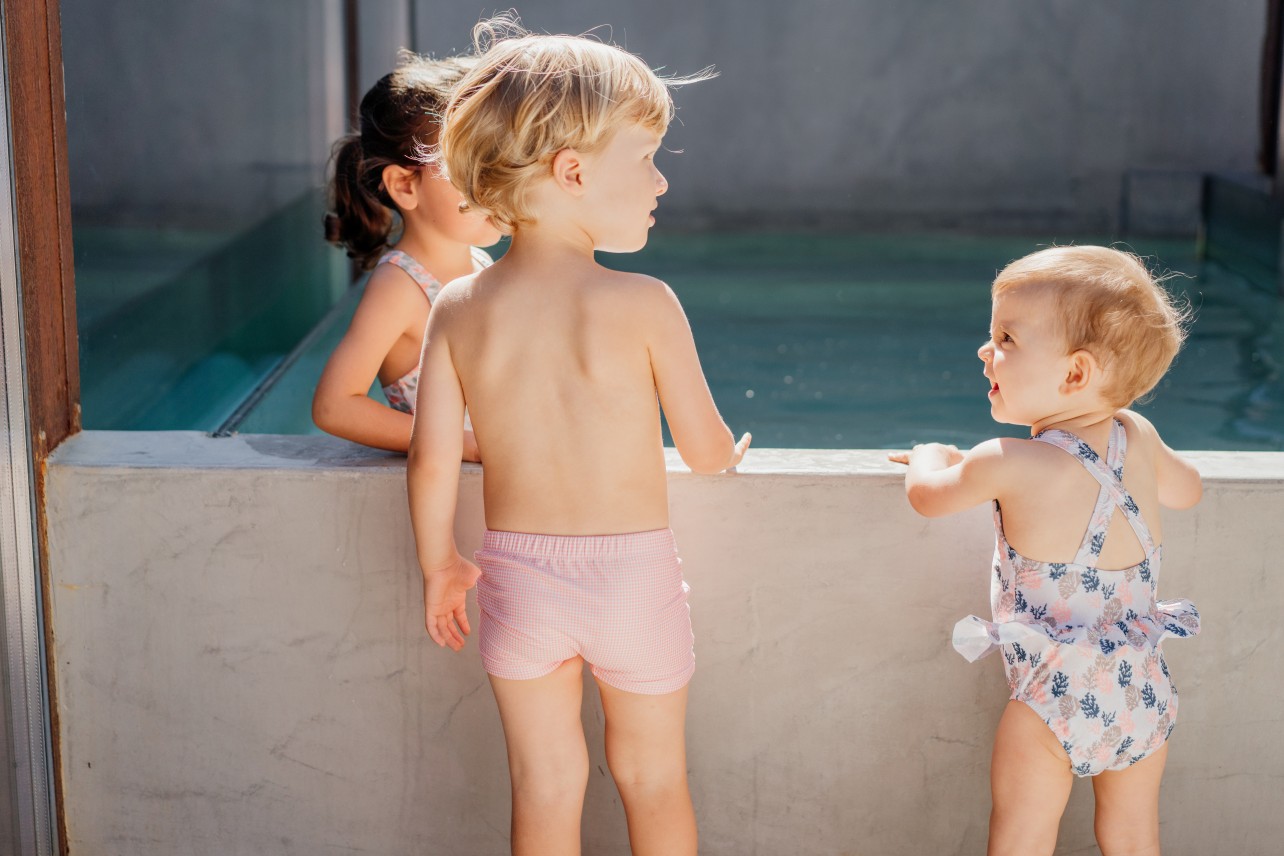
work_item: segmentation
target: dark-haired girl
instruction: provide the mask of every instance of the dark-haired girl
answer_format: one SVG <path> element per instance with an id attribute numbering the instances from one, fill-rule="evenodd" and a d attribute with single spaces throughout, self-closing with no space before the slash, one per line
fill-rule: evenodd
<path id="1" fill-rule="evenodd" d="M 326 236 L 372 273 L 348 330 L 329 359 L 313 397 L 313 420 L 324 431 L 369 446 L 403 452 L 408 449 L 417 394 L 420 354 L 430 308 L 443 284 L 487 266 L 491 259 L 476 247 L 494 244 L 500 234 L 482 215 L 461 209 L 462 197 L 434 167 L 421 164 L 421 152 L 436 142 L 438 120 L 452 89 L 472 64 L 468 58 L 432 60 L 406 52 L 395 71 L 383 77 L 361 100 L 359 130 L 336 143 L 330 189 L 331 212 L 325 217 Z M 463 459 L 478 461 L 476 442 L 465 422 Z M 367 393 L 377 376 L 388 404 L 372 400 Z"/>

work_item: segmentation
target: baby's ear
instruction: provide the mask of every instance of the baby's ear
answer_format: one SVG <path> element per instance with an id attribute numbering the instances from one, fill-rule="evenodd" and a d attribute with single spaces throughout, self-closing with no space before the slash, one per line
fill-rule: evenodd
<path id="1" fill-rule="evenodd" d="M 583 195 L 585 188 L 584 164 L 582 154 L 571 148 L 566 148 L 559 151 L 554 157 L 552 164 L 552 175 L 554 182 L 558 187 L 575 196 Z"/>
<path id="2" fill-rule="evenodd" d="M 1087 350 L 1081 349 L 1070 353 L 1069 362 L 1060 390 L 1065 394 L 1073 394 L 1084 391 L 1092 385 L 1100 382 L 1102 371 L 1101 367 L 1094 356 Z"/>
<path id="3" fill-rule="evenodd" d="M 419 171 L 398 165 L 392 164 L 384 168 L 381 177 L 381 183 L 387 193 L 399 210 L 403 211 L 412 210 L 418 206 Z"/>

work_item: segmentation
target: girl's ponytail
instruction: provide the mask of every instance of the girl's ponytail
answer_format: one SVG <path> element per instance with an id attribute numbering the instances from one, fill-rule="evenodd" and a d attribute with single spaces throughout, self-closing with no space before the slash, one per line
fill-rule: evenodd
<path id="1" fill-rule="evenodd" d="M 357 260 L 363 270 L 371 269 L 387 246 L 393 222 L 391 201 L 382 190 L 382 170 L 388 163 L 387 159 L 366 157 L 360 135 L 350 134 L 336 143 L 332 153 L 333 175 L 330 186 L 330 211 L 324 218 L 325 240 L 345 248 L 349 257 Z"/>
<path id="2" fill-rule="evenodd" d="M 395 223 L 395 205 L 382 186 L 383 170 L 392 164 L 411 169 L 424 168 L 416 153 L 425 145 L 435 142 L 439 129 L 439 120 L 453 88 L 476 61 L 472 58 L 461 57 L 433 60 L 403 50 L 396 70 L 380 79 L 364 96 L 359 107 L 359 132 L 342 137 L 334 146 L 329 194 L 329 210 L 324 219 L 325 240 L 345 248 L 349 257 L 356 259 L 364 270 L 372 268 L 388 245 Z"/>

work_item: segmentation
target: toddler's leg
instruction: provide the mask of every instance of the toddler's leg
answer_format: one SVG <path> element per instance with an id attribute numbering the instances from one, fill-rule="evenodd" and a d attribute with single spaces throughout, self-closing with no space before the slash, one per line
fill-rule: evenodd
<path id="1" fill-rule="evenodd" d="M 1013 700 L 1008 703 L 997 730 L 993 752 L 991 775 L 992 807 L 988 856 L 1050 856 L 1055 848 L 1059 823 L 1071 790 L 1073 775 L 1065 752 L 1046 724 L 1024 703 Z"/>
<path id="2" fill-rule="evenodd" d="M 1103 772 L 1093 779 L 1096 799 L 1095 834 L 1103 856 L 1158 856 L 1160 852 L 1158 800 L 1161 780 L 1166 760 L 1167 748 L 1167 743 L 1145 759 L 1124 770 Z"/>
<path id="3" fill-rule="evenodd" d="M 605 744 L 608 763 L 625 808 L 633 856 L 694 856 L 697 851 L 697 829 L 687 781 L 685 745 L 685 722 L 687 687 L 664 695 L 635 694 L 618 689 L 598 680 L 605 716 Z"/>
<path id="4" fill-rule="evenodd" d="M 582 700 L 582 659 L 577 657 L 563 663 L 549 675 L 531 680 L 507 680 L 491 676 L 491 684 L 498 704 L 507 746 L 512 792 L 511 844 L 513 856 L 578 856 L 580 852 L 580 822 L 588 774 L 588 756 L 580 716 Z"/>

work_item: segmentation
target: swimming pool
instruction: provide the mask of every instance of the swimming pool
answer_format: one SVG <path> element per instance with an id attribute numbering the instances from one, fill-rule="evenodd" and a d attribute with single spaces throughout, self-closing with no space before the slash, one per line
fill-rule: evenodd
<path id="1" fill-rule="evenodd" d="M 1028 238 L 750 234 L 693 236 L 656 234 L 647 250 L 632 256 L 605 256 L 606 263 L 659 276 L 671 284 L 686 306 L 713 394 L 733 431 L 752 431 L 758 447 L 807 448 L 899 448 L 927 440 L 969 445 L 999 434 L 1021 436 L 1021 429 L 992 423 L 977 348 L 987 334 L 989 315 L 988 283 L 1001 265 L 1054 239 Z M 1171 445 L 1184 449 L 1284 450 L 1284 316 L 1279 299 L 1216 264 L 1200 261 L 1191 243 L 1151 241 L 1132 246 L 1160 268 L 1178 273 L 1169 287 L 1190 300 L 1198 312 L 1188 344 L 1150 402 L 1138 407 L 1155 421 Z M 327 355 L 345 328 L 360 290 L 354 289 L 236 429 L 256 433 L 315 433 L 309 414 L 311 392 Z"/>

